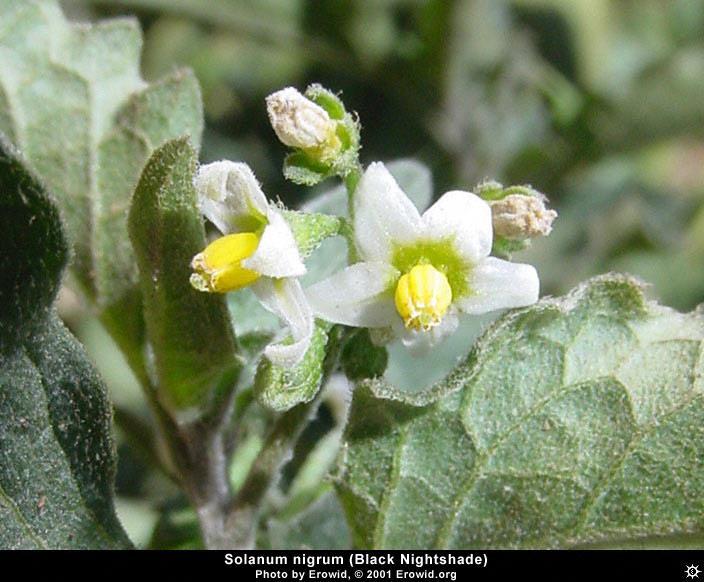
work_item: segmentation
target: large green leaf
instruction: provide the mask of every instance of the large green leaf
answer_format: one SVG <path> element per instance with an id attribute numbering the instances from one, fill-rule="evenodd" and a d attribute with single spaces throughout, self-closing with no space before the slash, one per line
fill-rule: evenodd
<path id="1" fill-rule="evenodd" d="M 155 85 L 147 85 L 138 74 L 142 38 L 136 20 L 118 19 L 91 24 L 68 23 L 55 0 L 0 0 L 0 130 L 8 134 L 53 193 L 64 214 L 76 257 L 71 267 L 86 294 L 96 302 L 117 340 L 137 353 L 143 327 L 139 317 L 136 267 L 127 234 L 127 208 L 144 163 L 154 149 L 166 140 L 189 134 L 198 143 L 202 129 L 201 99 L 197 82 L 189 72 L 177 72 Z"/>
<path id="2" fill-rule="evenodd" d="M 168 142 L 154 153 L 147 164 L 135 192 L 129 216 L 129 230 L 139 266 L 146 322 L 157 368 L 159 390 L 166 406 L 182 410 L 207 404 L 218 381 L 225 371 L 239 369 L 239 362 L 235 357 L 234 338 L 225 302 L 222 296 L 196 291 L 189 283 L 191 259 L 206 246 L 204 225 L 198 208 L 193 179 L 197 163 L 196 153 L 185 138 Z"/>
<path id="3" fill-rule="evenodd" d="M 61 323 L 51 306 L 58 289 L 68 252 L 58 212 L 37 180 L 28 174 L 3 140 L 0 144 L 0 263 L 0 382 L 0 548 L 124 548 L 130 545 L 114 513 L 112 492 L 116 458 L 111 438 L 111 414 L 104 387 L 80 345 Z"/>
<path id="4" fill-rule="evenodd" d="M 349 533 L 343 512 L 338 500 L 330 489 L 329 485 L 321 487 L 324 491 L 316 500 L 299 513 L 286 519 L 279 520 L 275 518 L 268 520 L 260 533 L 257 545 L 258 549 L 295 550 L 315 549 L 320 550 L 342 550 L 349 549 L 351 542 Z"/>
<path id="5" fill-rule="evenodd" d="M 357 388 L 343 445 L 338 490 L 360 547 L 564 547 L 587 542 L 701 531 L 704 527 L 704 405 L 702 394 L 704 319 L 701 312 L 684 315 L 646 301 L 638 283 L 621 276 L 605 276 L 587 282 L 562 299 L 545 299 L 536 306 L 507 314 L 484 334 L 465 361 L 443 382 L 414 398 L 378 381 Z"/>

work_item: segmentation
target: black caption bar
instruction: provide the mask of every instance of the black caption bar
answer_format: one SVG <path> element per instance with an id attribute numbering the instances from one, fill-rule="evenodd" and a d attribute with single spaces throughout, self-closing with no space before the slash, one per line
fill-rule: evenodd
<path id="1" fill-rule="evenodd" d="M 223 580 L 285 580 L 289 581 L 342 580 L 376 581 L 393 580 L 423 581 L 461 580 L 512 581 L 532 580 L 569 582 L 585 580 L 592 582 L 642 580 L 704 582 L 704 551 L 628 551 L 610 550 L 588 551 L 411 551 L 136 551 L 132 552 L 48 551 L 1 551 L 0 558 L 5 572 L 15 565 L 24 576 L 41 573 L 94 576 L 108 572 L 113 576 L 127 576 L 129 580 L 147 568 L 156 570 L 160 577 L 176 575 L 180 581 L 193 576 L 195 582 L 201 582 L 209 575 L 208 582 Z"/>

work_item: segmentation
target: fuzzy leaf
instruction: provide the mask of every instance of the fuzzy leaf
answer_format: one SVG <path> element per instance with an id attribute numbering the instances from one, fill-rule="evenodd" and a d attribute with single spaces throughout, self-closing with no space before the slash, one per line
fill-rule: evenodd
<path id="1" fill-rule="evenodd" d="M 234 339 L 225 301 L 223 296 L 196 291 L 189 283 L 190 260 L 206 246 L 204 225 L 197 207 L 197 196 L 193 183 L 197 160 L 195 152 L 185 138 L 168 142 L 154 152 L 146 166 L 136 189 L 129 216 L 129 229 L 139 268 L 147 329 L 155 356 L 161 401 L 171 409 L 185 409 L 206 404 L 223 372 L 237 365 L 234 353 Z"/>
<path id="2" fill-rule="evenodd" d="M 255 380 L 255 394 L 258 401 L 264 406 L 279 413 L 290 409 L 299 404 L 311 401 L 316 395 L 320 389 L 323 376 L 323 367 L 326 351 L 329 325 L 317 321 L 310 346 L 300 363 L 291 369 L 286 369 L 271 363 L 267 358 L 263 358 L 258 368 Z"/>
<path id="3" fill-rule="evenodd" d="M 271 519 L 267 522 L 265 531 L 260 533 L 258 544 L 258 549 L 295 550 L 305 550 L 309 549 L 324 550 L 348 550 L 351 544 L 349 531 L 340 504 L 333 492 L 326 490 L 320 497 L 298 514 L 285 520 Z"/>
<path id="4" fill-rule="evenodd" d="M 467 359 L 448 378 L 424 394 L 411 397 L 377 381 L 356 389 L 343 449 L 338 490 L 354 531 L 356 544 L 366 547 L 567 547 L 582 543 L 701 531 L 704 526 L 704 409 L 701 356 L 704 337 L 704 317 L 701 312 L 684 315 L 646 301 L 638 284 L 624 277 L 612 275 L 593 279 L 561 299 L 545 299 L 533 307 L 512 312 L 493 325 L 477 343 Z"/>
<path id="5" fill-rule="evenodd" d="M 51 309 L 69 253 L 56 207 L 49 202 L 41 184 L 26 171 L 9 144 L 0 136 L 0 234 L 2 241 L 0 260 L 0 351 L 8 350 L 28 339 L 43 323 Z"/>
<path id="6" fill-rule="evenodd" d="M 90 24 L 68 23 L 55 0 L 3 0 L 0 4 L 0 130 L 5 132 L 55 195 L 65 217 L 75 256 L 72 269 L 84 292 L 97 303 L 114 336 L 123 345 L 139 353 L 143 325 L 139 317 L 136 267 L 127 235 L 127 208 L 144 163 L 152 151 L 166 140 L 188 134 L 197 143 L 202 131 L 202 110 L 198 83 L 190 72 L 178 72 L 157 84 L 148 85 L 140 78 L 139 67 L 142 37 L 135 19 L 116 19 Z"/>
<path id="7" fill-rule="evenodd" d="M 343 347 L 341 354 L 341 365 L 346 377 L 352 381 L 358 381 L 363 379 L 381 377 L 384 373 L 388 364 L 388 353 L 385 347 L 374 345 L 371 340 L 369 330 L 361 329 L 353 334 Z"/>
<path id="8" fill-rule="evenodd" d="M 60 284 L 68 253 L 58 212 L 38 181 L 27 172 L 6 142 L 0 141 L 0 264 L 4 276 L 0 280 L 0 460 L 0 548 L 128 548 L 130 544 L 115 515 L 113 506 L 114 448 L 111 439 L 111 414 L 105 388 L 80 345 L 63 325 L 51 306 Z"/>

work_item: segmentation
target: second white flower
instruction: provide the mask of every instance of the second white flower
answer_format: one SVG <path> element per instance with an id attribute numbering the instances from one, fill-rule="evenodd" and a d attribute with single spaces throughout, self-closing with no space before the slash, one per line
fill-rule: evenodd
<path id="1" fill-rule="evenodd" d="M 372 163 L 362 177 L 354 194 L 354 240 L 360 261 L 309 288 L 306 293 L 316 314 L 323 319 L 356 327 L 389 328 L 409 347 L 422 352 L 457 329 L 459 313 L 480 314 L 500 309 L 526 306 L 536 302 L 540 293 L 537 271 L 530 265 L 513 263 L 490 256 L 493 238 L 491 209 L 487 203 L 471 192 L 449 191 L 421 215 L 382 163 Z"/>

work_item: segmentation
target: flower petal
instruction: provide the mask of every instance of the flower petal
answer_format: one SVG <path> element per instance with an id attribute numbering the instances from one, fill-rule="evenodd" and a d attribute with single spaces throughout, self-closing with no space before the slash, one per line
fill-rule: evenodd
<path id="1" fill-rule="evenodd" d="M 299 281 L 291 278 L 274 280 L 265 277 L 257 282 L 251 287 L 263 306 L 283 320 L 289 329 L 293 342 L 284 344 L 280 343 L 267 346 L 264 352 L 267 358 L 275 364 L 284 367 L 292 367 L 299 363 L 305 354 L 309 346 L 313 332 L 314 321 L 312 312 Z"/>
<path id="2" fill-rule="evenodd" d="M 354 212 L 355 242 L 362 258 L 368 261 L 379 261 L 390 262 L 394 242 L 401 243 L 410 243 L 421 234 L 421 219 L 418 211 L 412 202 L 401 189 L 383 163 L 376 162 L 369 165 L 359 182 L 354 194 Z"/>
<path id="3" fill-rule="evenodd" d="M 474 194 L 462 191 L 448 191 L 422 215 L 424 236 L 432 240 L 453 239 L 457 250 L 465 260 L 471 263 L 475 263 L 488 256 L 491 251 L 493 237 L 491 209 L 487 203 Z"/>
<path id="4" fill-rule="evenodd" d="M 288 224 L 281 214 L 275 210 L 270 209 L 268 218 L 269 222 L 263 232 L 257 249 L 252 256 L 242 261 L 242 266 L 266 276 L 279 278 L 300 276 L 306 273 L 306 268 L 302 260 L 292 232 Z"/>
<path id="5" fill-rule="evenodd" d="M 214 224 L 224 234 L 247 231 L 256 231 L 266 220 L 269 206 L 256 178 L 247 164 L 223 160 L 201 166 L 198 171 L 194 180 L 194 184 L 198 193 L 199 207 L 204 216 Z"/>
<path id="6" fill-rule="evenodd" d="M 457 301 L 458 306 L 461 311 L 471 314 L 480 314 L 500 309 L 521 307 L 533 304 L 539 299 L 539 281 L 537 272 L 533 266 L 509 262 L 492 257 L 488 257 L 472 268 L 468 281 L 472 294 L 467 297 Z"/>
<path id="7" fill-rule="evenodd" d="M 317 316 L 328 321 L 359 327 L 386 327 L 401 319 L 396 311 L 391 290 L 394 282 L 399 276 L 398 271 L 388 264 L 379 262 L 362 262 L 350 266 L 307 289 L 306 293 L 313 309 Z"/>
<path id="8" fill-rule="evenodd" d="M 456 313 L 451 311 L 445 315 L 440 324 L 427 331 L 419 331 L 403 328 L 399 333 L 403 345 L 409 350 L 412 355 L 418 356 L 422 356 L 426 354 L 436 345 L 455 332 L 459 324 L 459 319 Z"/>

